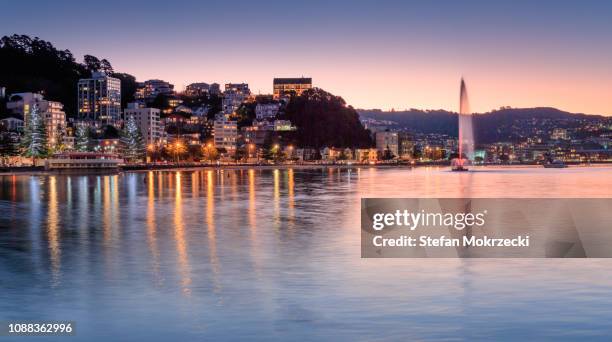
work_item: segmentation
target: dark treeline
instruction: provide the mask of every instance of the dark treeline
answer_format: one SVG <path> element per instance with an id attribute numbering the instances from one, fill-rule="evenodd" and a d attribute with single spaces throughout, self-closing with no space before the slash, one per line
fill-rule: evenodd
<path id="1" fill-rule="evenodd" d="M 59 50 L 50 43 L 37 37 L 32 38 L 26 35 L 13 35 L 0 38 L 0 86 L 7 87 L 7 94 L 18 92 L 43 92 L 47 99 L 62 102 L 67 116 L 74 117 L 77 111 L 77 84 L 79 79 L 91 77 L 92 71 L 103 71 L 122 80 L 122 104 L 124 105 L 133 99 L 133 95 L 136 88 L 136 81 L 133 76 L 123 73 L 115 73 L 109 61 L 105 59 L 99 59 L 95 56 L 85 55 L 82 63 L 77 62 L 70 50 Z"/>
<path id="2" fill-rule="evenodd" d="M 347 105 L 341 97 L 333 95 L 319 88 L 314 88 L 304 92 L 301 96 L 293 97 L 285 109 L 283 118 L 291 121 L 298 129 L 295 136 L 298 146 L 319 148 L 324 146 L 341 147 L 370 147 L 372 143 L 368 130 L 364 128 L 359 120 L 359 115 L 353 107 Z"/>

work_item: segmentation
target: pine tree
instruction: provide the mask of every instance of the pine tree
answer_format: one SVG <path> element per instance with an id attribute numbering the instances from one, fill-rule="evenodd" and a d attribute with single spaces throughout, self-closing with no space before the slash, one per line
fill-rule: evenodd
<path id="1" fill-rule="evenodd" d="M 134 118 L 131 114 L 127 119 L 125 126 L 121 133 L 121 144 L 123 151 L 123 155 L 126 160 L 132 162 L 139 161 L 143 160 L 145 153 L 145 145 L 143 141 L 143 138 Z"/>
<path id="2" fill-rule="evenodd" d="M 55 129 L 54 136 L 54 143 L 52 147 L 53 152 L 55 153 L 64 151 L 65 147 L 64 142 L 64 131 L 62 126 L 58 124 Z"/>
<path id="3" fill-rule="evenodd" d="M 88 127 L 83 124 L 79 124 L 77 127 L 75 134 L 75 149 L 80 152 L 86 152 L 90 150 L 90 132 Z"/>
<path id="4" fill-rule="evenodd" d="M 46 128 L 42 115 L 40 114 L 38 106 L 35 103 L 32 107 L 28 116 L 27 124 L 24 131 L 24 135 L 22 139 L 22 147 L 24 156 L 33 158 L 33 160 L 47 156 L 48 152 Z"/>
<path id="5" fill-rule="evenodd" d="M 18 152 L 14 143 L 13 140 L 8 132 L 0 132 L 0 165 L 7 164 L 9 158 L 18 154 Z"/>

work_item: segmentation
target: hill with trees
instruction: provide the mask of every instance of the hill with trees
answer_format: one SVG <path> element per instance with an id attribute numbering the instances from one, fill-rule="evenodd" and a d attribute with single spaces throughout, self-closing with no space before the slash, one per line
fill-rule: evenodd
<path id="1" fill-rule="evenodd" d="M 108 60 L 89 55 L 85 55 L 82 63 L 77 63 L 71 51 L 58 49 L 52 44 L 37 37 L 32 38 L 26 35 L 13 35 L 0 38 L 0 86 L 6 87 L 7 94 L 19 92 L 43 92 L 46 99 L 60 102 L 64 105 L 64 109 L 68 116 L 73 117 L 77 114 L 77 84 L 79 79 L 91 77 L 92 71 L 103 71 L 121 80 L 122 100 L 122 106 L 132 100 L 136 87 L 136 82 L 134 76 L 128 74 L 115 72 Z"/>
<path id="2" fill-rule="evenodd" d="M 318 88 L 314 88 L 304 92 L 299 96 L 292 97 L 279 118 L 289 120 L 298 128 L 293 137 L 299 147 L 306 147 L 319 148 L 324 146 L 337 147 L 370 147 L 372 143 L 369 132 L 364 128 L 359 119 L 359 115 L 353 107 L 347 105 L 343 99 Z"/>

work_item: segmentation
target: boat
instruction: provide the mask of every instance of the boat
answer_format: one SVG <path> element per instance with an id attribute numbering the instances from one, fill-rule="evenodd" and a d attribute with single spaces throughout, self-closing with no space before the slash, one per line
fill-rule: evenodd
<path id="1" fill-rule="evenodd" d="M 543 164 L 544 168 L 567 168 L 568 166 L 563 162 L 559 160 L 556 160 Z"/>
<path id="2" fill-rule="evenodd" d="M 120 164 L 124 162 L 118 155 L 110 153 L 88 152 L 67 152 L 55 154 L 50 158 L 45 161 L 45 169 L 52 171 L 80 171 L 84 170 L 99 171 L 118 171 Z"/>

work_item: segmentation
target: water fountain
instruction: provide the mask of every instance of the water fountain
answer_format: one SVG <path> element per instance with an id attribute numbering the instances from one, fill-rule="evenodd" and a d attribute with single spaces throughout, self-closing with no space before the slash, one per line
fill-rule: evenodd
<path id="1" fill-rule="evenodd" d="M 472 121 L 472 113 L 470 113 L 467 89 L 464 81 L 462 77 L 460 88 L 460 108 L 458 116 L 458 158 L 453 159 L 451 163 L 453 171 L 468 171 L 467 167 L 474 156 L 474 141 Z"/>

